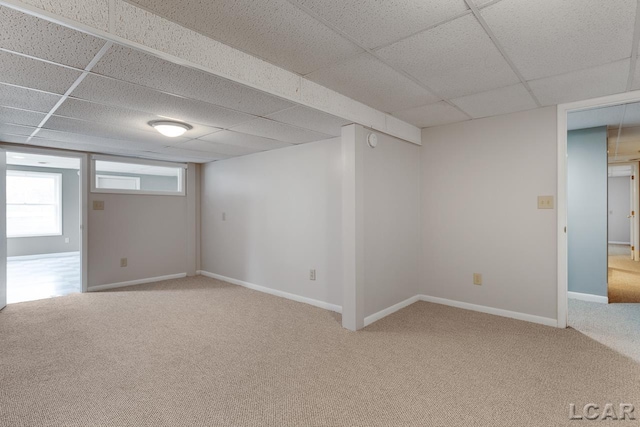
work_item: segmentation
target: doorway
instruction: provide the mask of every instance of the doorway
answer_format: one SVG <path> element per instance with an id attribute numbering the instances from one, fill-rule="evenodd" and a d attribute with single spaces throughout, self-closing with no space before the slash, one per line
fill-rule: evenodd
<path id="1" fill-rule="evenodd" d="M 86 222 L 86 212 L 84 196 L 86 177 L 86 155 L 46 150 L 5 146 L 3 155 L 6 161 L 5 171 L 6 189 L 6 302 L 10 304 L 66 295 L 86 290 L 86 237 L 83 226 Z"/>

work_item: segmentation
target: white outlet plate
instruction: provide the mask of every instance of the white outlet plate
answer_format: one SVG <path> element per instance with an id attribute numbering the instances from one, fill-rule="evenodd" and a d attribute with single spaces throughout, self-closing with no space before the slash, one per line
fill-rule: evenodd
<path id="1" fill-rule="evenodd" d="M 538 209 L 553 209 L 554 207 L 554 196 L 538 196 Z"/>
<path id="2" fill-rule="evenodd" d="M 315 269 L 311 269 L 310 272 L 310 280 L 315 281 L 316 279 L 316 271 Z"/>
<path id="3" fill-rule="evenodd" d="M 474 273 L 473 276 L 473 284 L 476 285 L 482 285 L 482 274 L 478 273 Z"/>

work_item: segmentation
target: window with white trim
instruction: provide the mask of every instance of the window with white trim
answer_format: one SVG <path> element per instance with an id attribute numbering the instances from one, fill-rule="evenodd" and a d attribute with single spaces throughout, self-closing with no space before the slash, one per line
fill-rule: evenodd
<path id="1" fill-rule="evenodd" d="M 134 159 L 96 155 L 92 157 L 92 173 L 91 178 L 92 192 L 99 193 L 144 194 L 167 195 L 185 195 L 185 188 L 184 184 L 186 164 L 174 163 L 140 159 Z"/>
<path id="2" fill-rule="evenodd" d="M 20 237 L 52 236 L 62 235 L 62 175 L 58 173 L 53 173 L 7 170 L 7 192 L 6 197 L 7 219 L 7 237 L 11 238 Z"/>

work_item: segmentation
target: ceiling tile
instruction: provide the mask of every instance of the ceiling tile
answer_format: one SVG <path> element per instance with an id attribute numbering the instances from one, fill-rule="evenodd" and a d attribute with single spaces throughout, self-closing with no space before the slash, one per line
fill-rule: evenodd
<path id="1" fill-rule="evenodd" d="M 636 0 L 603 1 L 599 0 L 511 0 L 501 1 L 482 10 L 481 13 L 510 57 L 526 80 L 536 79 L 604 64 L 630 56 L 636 11 Z"/>
<path id="2" fill-rule="evenodd" d="M 306 107 L 302 106 L 297 106 L 292 108 L 275 113 L 267 116 L 267 118 L 280 122 L 312 130 L 332 136 L 341 136 L 341 127 L 353 122 Z"/>
<path id="3" fill-rule="evenodd" d="M 4 107 L 0 107 L 0 121 L 7 124 L 14 124 L 30 126 L 38 126 L 47 114 L 23 110 Z"/>
<path id="4" fill-rule="evenodd" d="M 529 82 L 531 89 L 542 105 L 551 105 L 575 101 L 624 92 L 626 87 L 629 69 L 629 60 L 624 60 L 588 69 L 532 81 Z"/>
<path id="5" fill-rule="evenodd" d="M 72 98 L 68 98 L 56 111 L 54 115 L 96 122 L 106 125 L 135 129 L 142 131 L 155 131 L 147 124 L 151 121 L 162 120 L 162 117 L 151 114 L 123 108 L 103 105 L 87 101 Z M 189 130 L 184 136 L 188 138 L 195 138 L 219 131 L 221 129 L 192 123 L 193 129 Z"/>
<path id="6" fill-rule="evenodd" d="M 7 83 L 59 94 L 64 94 L 81 74 L 81 72 L 44 62 L 3 51 L 0 51 L 0 83 Z"/>
<path id="7" fill-rule="evenodd" d="M 19 125 L 9 124 L 0 123 L 0 134 L 8 134 L 26 136 L 30 136 L 36 128 L 34 127 L 23 126 Z"/>
<path id="8" fill-rule="evenodd" d="M 209 153 L 209 154 L 214 153 L 223 156 L 237 156 L 249 154 L 260 151 L 264 151 L 265 149 L 245 147 L 247 146 L 232 145 L 223 143 L 200 140 L 193 140 L 180 145 L 181 148 Z"/>
<path id="9" fill-rule="evenodd" d="M 6 133 L 6 134 L 0 131 L 0 142 L 11 143 L 24 144 L 28 143 L 27 142 L 28 137 L 24 136 L 14 135 L 15 134 Z"/>
<path id="10" fill-rule="evenodd" d="M 139 5 L 161 16 L 214 39 L 295 72 L 304 74 L 342 60 L 362 51 L 361 49 L 285 0 L 256 1 L 252 0 L 221 0 L 215 1 L 185 0 L 178 2 L 170 2 L 162 0 L 136 0 L 131 2 Z"/>
<path id="11" fill-rule="evenodd" d="M 451 101 L 473 118 L 479 118 L 504 114 L 536 108 L 537 105 L 525 87 L 521 84 L 515 85 L 454 99 Z"/>
<path id="12" fill-rule="evenodd" d="M 208 142 L 218 143 L 227 145 L 231 145 L 248 148 L 254 151 L 263 151 L 291 146 L 293 144 L 263 137 L 231 131 L 222 131 L 202 137 L 200 140 Z"/>
<path id="13" fill-rule="evenodd" d="M 619 106 L 613 106 L 573 112 L 568 112 L 567 123 L 568 130 L 582 129 L 600 126 L 607 126 L 609 125 L 618 126 L 622 118 L 623 106 L 617 105 Z"/>
<path id="14" fill-rule="evenodd" d="M 626 105 L 624 120 L 623 126 L 628 127 L 636 127 L 640 126 L 640 101 L 635 103 L 631 103 Z"/>
<path id="15" fill-rule="evenodd" d="M 106 42 L 91 36 L 9 8 L 0 7 L 0 26 L 3 30 L 0 39 L 0 48 L 6 49 L 62 64 L 84 69 Z"/>
<path id="16" fill-rule="evenodd" d="M 414 125 L 421 128 L 434 126 L 467 120 L 470 119 L 464 114 L 444 101 L 393 113 L 394 116 Z"/>
<path id="17" fill-rule="evenodd" d="M 440 22 L 450 19 L 468 10 L 464 0 L 399 1 L 362 0 L 358 1 L 330 0 L 292 0 L 292 2 L 305 8 L 315 15 L 323 19 L 367 48 L 373 48 L 391 43 L 420 31 Z"/>
<path id="18" fill-rule="evenodd" d="M 45 139 L 51 141 L 82 144 L 88 144 L 94 147 L 95 152 L 102 152 L 105 150 L 121 150 L 130 151 L 151 150 L 166 146 L 166 144 L 159 144 L 151 142 L 145 142 L 137 140 L 125 140 L 106 137 L 106 138 L 90 135 L 68 132 L 45 129 L 41 129 L 36 136 L 41 139 Z"/>
<path id="19" fill-rule="evenodd" d="M 272 120 L 260 118 L 240 125 L 232 128 L 233 131 L 281 141 L 294 144 L 297 144 L 327 139 L 331 136 L 309 130 L 298 128 L 293 126 L 277 122 Z"/>
<path id="20" fill-rule="evenodd" d="M 0 106 L 5 106 L 30 110 L 35 111 L 48 113 L 62 97 L 60 96 L 44 92 L 37 91 L 15 86 L 0 84 Z"/>
<path id="21" fill-rule="evenodd" d="M 143 131 L 135 129 L 114 126 L 98 122 L 92 122 L 56 116 L 52 116 L 43 127 L 47 129 L 60 131 L 103 138 L 110 138 L 131 141 L 136 141 L 162 145 L 166 145 L 173 144 L 188 140 L 188 138 L 181 137 L 173 138 L 168 138 L 150 129 L 149 131 Z"/>
<path id="22" fill-rule="evenodd" d="M 198 163 L 202 163 L 229 158 L 235 156 L 211 152 L 188 149 L 182 146 L 180 147 L 168 147 L 158 150 L 159 155 L 155 154 L 149 153 L 150 158 L 157 158 L 158 160 L 179 161 L 189 161 Z"/>
<path id="23" fill-rule="evenodd" d="M 189 123 L 198 123 L 209 126 L 224 128 L 254 119 L 253 116 L 230 110 L 203 102 L 170 95 L 147 88 L 113 79 L 89 74 L 78 87 L 72 93 L 73 97 L 110 105 L 149 113 Z"/>
<path id="24" fill-rule="evenodd" d="M 509 66 L 473 15 L 468 15 L 376 51 L 382 58 L 407 72 L 445 98 L 453 98 L 481 92 L 518 83 L 519 79 Z"/>
<path id="25" fill-rule="evenodd" d="M 160 59 L 142 52 L 119 46 L 114 46 L 108 52 L 97 64 L 92 71 L 98 74 L 109 76 L 166 92 L 191 98 L 238 111 L 261 116 L 293 106 L 293 103 L 217 76 Z"/>
<path id="26" fill-rule="evenodd" d="M 639 58 L 636 62 L 636 67 L 634 71 L 634 75 L 631 89 L 635 90 L 640 89 L 640 56 Z"/>
<path id="27" fill-rule="evenodd" d="M 385 64 L 370 54 L 366 53 L 347 61 L 322 69 L 310 74 L 304 77 L 379 110 L 387 112 L 410 108 L 420 105 L 437 102 L 439 99 L 421 86 Z"/>

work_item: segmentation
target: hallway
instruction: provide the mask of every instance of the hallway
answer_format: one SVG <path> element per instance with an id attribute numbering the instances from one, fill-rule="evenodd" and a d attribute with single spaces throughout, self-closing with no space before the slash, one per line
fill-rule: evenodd
<path id="1" fill-rule="evenodd" d="M 61 296 L 81 291 L 80 270 L 80 256 L 78 252 L 61 254 L 59 256 L 51 257 L 19 259 L 7 259 L 7 300 L 8 304 Z"/>
<path id="2" fill-rule="evenodd" d="M 630 259 L 630 250 L 628 245 L 609 244 L 608 249 L 608 291 L 609 303 L 640 303 L 640 262 L 636 262 Z"/>

